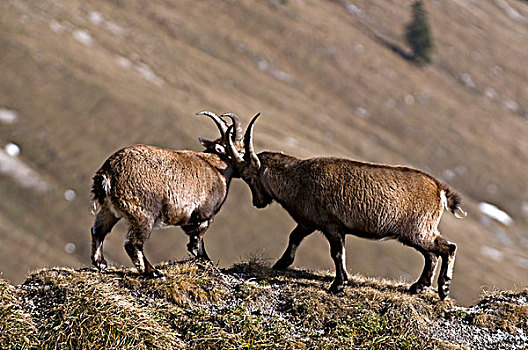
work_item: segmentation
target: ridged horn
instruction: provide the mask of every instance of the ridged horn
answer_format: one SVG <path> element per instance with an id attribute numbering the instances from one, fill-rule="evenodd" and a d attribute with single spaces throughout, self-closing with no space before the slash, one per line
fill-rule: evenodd
<path id="1" fill-rule="evenodd" d="M 227 147 L 227 154 L 238 164 L 242 164 L 245 162 L 244 158 L 240 155 L 233 143 L 232 137 L 230 137 L 230 135 L 233 129 L 234 125 L 230 125 L 232 126 L 229 126 L 223 138 L 224 142 Z"/>
<path id="2" fill-rule="evenodd" d="M 242 141 L 243 136 L 242 135 L 243 131 L 241 126 L 240 119 L 236 114 L 232 113 L 225 113 L 220 116 L 221 117 L 228 117 L 231 119 L 234 126 L 234 130 L 233 139 L 234 141 L 238 142 Z"/>
<path id="3" fill-rule="evenodd" d="M 253 126 L 255 122 L 260 115 L 260 113 L 257 113 L 252 119 L 248 125 L 244 137 L 245 157 L 249 156 L 250 160 L 257 169 L 260 168 L 261 164 L 259 159 L 257 155 L 254 150 L 252 138 L 253 138 Z"/>
<path id="4" fill-rule="evenodd" d="M 209 117 L 214 121 L 218 128 L 223 138 L 228 128 L 227 123 L 221 118 L 214 113 L 209 111 L 200 111 L 202 112 L 197 112 L 196 115 L 205 115 Z"/>

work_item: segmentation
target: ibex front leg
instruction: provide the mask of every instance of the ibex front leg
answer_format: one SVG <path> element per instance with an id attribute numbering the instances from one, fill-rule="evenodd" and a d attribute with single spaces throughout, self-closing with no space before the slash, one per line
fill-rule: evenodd
<path id="1" fill-rule="evenodd" d="M 188 251 L 194 256 L 210 262 L 210 259 L 207 254 L 204 246 L 203 237 L 209 226 L 210 221 L 204 221 L 197 225 L 190 225 L 182 226 L 182 228 L 189 237 L 189 242 L 187 246 Z"/>
<path id="2" fill-rule="evenodd" d="M 311 234 L 315 230 L 298 225 L 290 234 L 288 247 L 279 260 L 273 265 L 273 269 L 280 270 L 286 270 L 294 261 L 297 248 L 305 237 Z"/>
<path id="3" fill-rule="evenodd" d="M 331 293 L 336 294 L 340 293 L 344 290 L 344 286 L 348 281 L 348 275 L 346 269 L 345 239 L 345 236 L 339 233 L 334 231 L 328 232 L 323 232 L 328 240 L 330 244 L 331 255 L 335 265 L 335 278 L 329 290 Z"/>

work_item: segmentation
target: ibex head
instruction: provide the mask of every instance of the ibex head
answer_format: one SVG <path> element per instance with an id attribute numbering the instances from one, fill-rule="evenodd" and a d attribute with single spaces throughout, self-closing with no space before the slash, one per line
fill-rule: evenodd
<path id="1" fill-rule="evenodd" d="M 196 115 L 205 115 L 211 118 L 217 126 L 220 132 L 221 136 L 215 140 L 211 140 L 205 139 L 199 136 L 198 139 L 201 145 L 205 147 L 204 153 L 215 153 L 221 155 L 226 155 L 226 145 L 225 141 L 226 139 L 225 134 L 230 134 L 228 131 L 228 125 L 222 117 L 229 117 L 232 121 L 232 125 L 235 129 L 231 138 L 232 141 L 237 149 L 242 150 L 242 129 L 240 125 L 240 118 L 232 113 L 226 113 L 219 116 L 212 112 L 207 111 L 196 112 Z"/>
<path id="2" fill-rule="evenodd" d="M 229 127 L 224 135 L 224 142 L 227 148 L 227 154 L 233 161 L 240 176 L 248 185 L 252 193 L 253 205 L 258 208 L 264 208 L 272 202 L 272 198 L 266 189 L 260 178 L 261 168 L 261 162 L 254 150 L 252 139 L 253 135 L 253 125 L 261 113 L 257 113 L 253 118 L 248 125 L 243 140 L 243 151 L 232 142 L 236 135 L 241 136 L 241 129 L 233 131 L 233 137 L 229 137 L 233 127 L 237 127 L 235 122 Z"/>

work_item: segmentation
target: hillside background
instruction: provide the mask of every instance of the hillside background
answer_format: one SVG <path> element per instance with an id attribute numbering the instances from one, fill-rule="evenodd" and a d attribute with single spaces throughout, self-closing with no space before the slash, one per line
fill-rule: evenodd
<path id="1" fill-rule="evenodd" d="M 76 267 L 90 266 L 90 228 L 93 222 L 89 195 L 92 175 L 110 154 L 121 147 L 141 142 L 178 149 L 201 150 L 196 137 L 217 138 L 217 130 L 208 118 L 193 116 L 196 111 L 235 112 L 246 122 L 257 112 L 263 113 L 255 130 L 256 149 L 280 150 L 301 157 L 328 155 L 421 168 L 442 179 L 462 194 L 468 218 L 459 221 L 447 212 L 439 226 L 445 237 L 459 245 L 451 296 L 465 304 L 475 301 L 483 288 L 522 289 L 528 280 L 528 2 L 515 0 L 471 0 L 425 1 L 435 45 L 432 64 L 421 68 L 404 57 L 409 51 L 404 40 L 404 25 L 409 22 L 411 1 L 381 0 L 183 1 L 1 0 L 0 5 L 0 147 L 15 143 L 21 151 L 15 158 L 0 150 L 0 277 L 19 284 L 31 269 L 58 265 Z M 208 254 L 222 267 L 254 254 L 275 261 L 280 255 L 295 224 L 277 204 L 260 211 L 251 206 L 249 189 L 239 180 L 234 180 L 226 203 L 205 237 Z M 396 242 L 377 243 L 347 236 L 348 271 L 410 282 L 418 277 L 424 261 L 419 253 Z M 154 232 L 145 249 L 152 262 L 186 258 L 186 237 L 179 228 Z M 307 239 L 299 250 L 295 266 L 333 270 L 328 245 L 318 232 Z M 105 255 L 113 264 L 131 266 L 122 246 L 126 227 L 121 222 L 105 242 Z M 481 202 L 492 203 L 514 218 L 509 226 L 492 219 L 478 209 Z"/>

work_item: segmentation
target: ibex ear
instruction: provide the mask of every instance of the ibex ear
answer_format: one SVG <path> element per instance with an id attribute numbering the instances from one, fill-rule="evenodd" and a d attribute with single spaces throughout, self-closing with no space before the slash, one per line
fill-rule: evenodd
<path id="1" fill-rule="evenodd" d="M 202 146 L 206 148 L 206 149 L 210 149 L 214 147 L 214 142 L 206 139 L 201 138 L 203 137 L 198 136 L 198 140 Z"/>

